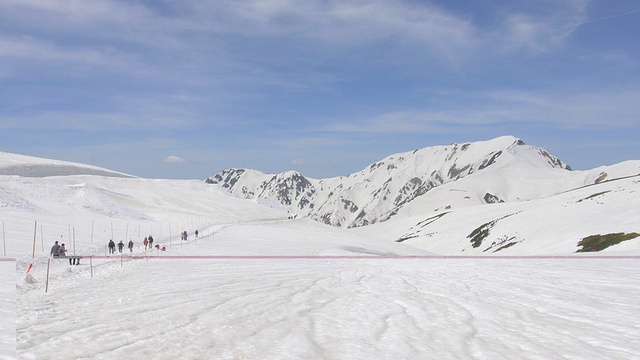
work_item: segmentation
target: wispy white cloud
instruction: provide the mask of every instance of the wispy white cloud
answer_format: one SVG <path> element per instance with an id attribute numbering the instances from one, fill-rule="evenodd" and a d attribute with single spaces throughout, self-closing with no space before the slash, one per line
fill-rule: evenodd
<path id="1" fill-rule="evenodd" d="M 71 112 L 44 111 L 31 115 L 0 116 L 0 129 L 14 129 L 37 130 L 41 131 L 48 130 L 73 130 L 98 133 L 104 131 L 114 132 L 121 131 L 136 131 L 142 129 L 149 129 L 153 128 L 159 130 L 183 128 L 190 126 L 195 122 L 185 122 L 185 118 L 180 116 L 162 115 L 158 114 L 154 115 L 146 114 L 142 115 L 129 113 Z"/>
<path id="2" fill-rule="evenodd" d="M 73 78 L 81 76 L 109 76 L 109 74 L 123 74 L 129 77 L 142 78 L 159 75 L 157 71 L 144 64 L 145 60 L 140 59 L 137 55 L 123 52 L 117 48 L 109 46 L 87 46 L 83 45 L 71 46 L 62 46 L 54 41 L 35 38 L 31 36 L 8 36 L 0 34 L 0 63 L 5 68 L 6 76 L 23 76 L 24 66 L 30 66 L 33 70 L 32 74 L 41 77 L 54 74 Z"/>
<path id="3" fill-rule="evenodd" d="M 322 68 L 339 59 L 340 66 L 358 67 L 364 63 L 377 63 L 403 68 L 410 60 L 425 69 L 437 66 L 456 68 L 461 64 L 472 65 L 475 60 L 492 54 L 495 50 L 518 51 L 525 49 L 543 51 L 562 42 L 584 18 L 586 3 L 580 0 L 571 1 L 553 14 L 504 13 L 502 25 L 485 28 L 478 27 L 471 18 L 430 3 L 394 0 L 356 1 L 330 1 L 258 0 L 242 1 L 123 2 L 110 0 L 83 1 L 79 0 L 66 1 L 8 0 L 0 4 L 0 21 L 11 23 L 16 32 L 0 34 L 0 62 L 19 59 L 50 68 L 58 64 L 56 70 L 71 73 L 84 69 L 96 76 L 115 72 L 136 78 L 162 79 L 164 84 L 187 83 L 223 89 L 227 92 L 257 85 L 294 91 L 331 86 L 342 79 Z M 13 67 L 5 66 L 5 74 Z"/>
<path id="4" fill-rule="evenodd" d="M 460 109 L 390 112 L 368 118 L 354 119 L 334 122 L 321 129 L 322 131 L 352 133 L 407 133 L 444 134 L 471 129 L 475 127 L 509 123 L 513 124 L 524 123 L 543 125 L 550 128 L 563 129 L 581 128 L 586 129 L 617 128 L 623 129 L 640 126 L 640 119 L 637 115 L 640 111 L 640 104 L 635 100 L 640 99 L 640 91 L 634 90 L 615 92 L 589 92 L 577 94 L 552 94 L 544 95 L 533 92 L 506 90 L 466 95 L 474 98 L 473 105 L 466 105 Z"/>
<path id="5" fill-rule="evenodd" d="M 146 49 L 160 49 L 208 56 L 210 60 L 232 63 L 229 58 L 247 53 L 248 49 L 238 52 L 238 44 L 256 39 L 265 39 L 283 44 L 291 44 L 303 55 L 310 52 L 335 54 L 354 49 L 380 45 L 402 47 L 407 51 L 413 47 L 424 48 L 427 52 L 451 57 L 460 51 L 467 51 L 476 44 L 479 35 L 471 22 L 433 5 L 425 4 L 418 5 L 402 1 L 357 1 L 353 2 L 333 1 L 314 1 L 306 2 L 286 1 L 201 1 L 173 3 L 130 3 L 105 0 L 87 1 L 21 1 L 11 0 L 0 5 L 5 14 L 4 20 L 12 22 L 16 28 L 22 28 L 34 38 L 48 39 L 53 42 L 56 36 L 66 36 L 65 45 L 71 39 L 70 47 L 78 46 L 77 42 L 92 43 L 97 47 L 116 43 L 138 55 L 142 49 L 131 49 L 130 43 L 141 45 Z M 57 48 L 51 45 L 43 50 L 59 54 L 63 44 L 57 43 Z M 42 43 L 30 42 L 31 52 L 42 49 Z M 229 36 L 244 40 L 238 43 L 228 41 Z M 249 60 L 248 54 L 243 61 L 258 62 L 260 57 Z M 162 6 L 170 8 L 165 13 Z"/>
<path id="6" fill-rule="evenodd" d="M 502 45 L 504 51 L 532 50 L 538 52 L 544 52 L 561 44 L 586 20 L 589 0 L 574 0 L 561 3 L 549 2 L 548 8 L 541 12 L 517 12 L 507 13 L 503 15 L 501 27 L 496 29 L 499 33 L 496 37 Z"/>
<path id="7" fill-rule="evenodd" d="M 164 162 L 168 164 L 180 163 L 184 163 L 185 161 L 184 159 L 178 156 L 172 155 L 165 158 Z"/>
<path id="8" fill-rule="evenodd" d="M 171 76 L 182 81 L 197 81 L 205 73 L 217 68 L 217 80 L 229 83 L 247 76 L 253 81 L 264 81 L 276 86 L 298 87 L 306 82 L 316 84 L 336 79 L 313 69 L 294 66 L 302 61 L 323 64 L 343 55 L 343 61 L 371 49 L 381 49 L 375 58 L 364 56 L 355 61 L 381 61 L 403 67 L 408 59 L 417 58 L 416 62 L 435 61 L 437 65 L 470 63 L 499 49 L 507 52 L 524 50 L 545 51 L 562 43 L 585 19 L 588 1 L 576 0 L 549 5 L 549 12 L 503 12 L 501 23 L 481 28 L 471 18 L 430 3 L 394 0 L 354 1 L 318 1 L 270 0 L 228 1 L 124 2 L 109 0 L 82 1 L 78 0 L 66 1 L 8 0 L 0 3 L 0 20 L 9 23 L 23 35 L 7 34 L 0 38 L 0 56 L 79 63 L 103 70 L 115 69 L 136 76 Z M 299 70 L 285 74 L 277 70 L 284 67 Z M 263 52 L 265 46 L 279 50 L 275 52 Z"/>

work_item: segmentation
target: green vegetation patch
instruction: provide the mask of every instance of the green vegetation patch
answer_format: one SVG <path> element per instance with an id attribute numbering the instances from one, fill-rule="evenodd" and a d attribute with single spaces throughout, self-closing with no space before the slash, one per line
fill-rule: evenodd
<path id="1" fill-rule="evenodd" d="M 586 237 L 579 241 L 577 245 L 583 247 L 575 252 L 598 252 L 603 250 L 609 247 L 625 241 L 640 237 L 640 234 L 633 232 L 628 234 L 622 233 L 614 233 L 603 235 L 594 235 Z"/>

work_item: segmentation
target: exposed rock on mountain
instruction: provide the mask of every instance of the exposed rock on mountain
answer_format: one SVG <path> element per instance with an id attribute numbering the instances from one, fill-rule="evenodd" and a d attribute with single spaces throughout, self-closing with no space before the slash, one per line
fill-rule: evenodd
<path id="1" fill-rule="evenodd" d="M 571 171 L 569 166 L 542 149 L 527 145 L 520 139 L 506 135 L 489 141 L 423 148 L 414 151 L 392 155 L 367 167 L 361 171 L 348 176 L 325 179 L 311 179 L 292 171 L 274 175 L 246 169 L 227 169 L 207 179 L 208 183 L 217 184 L 239 197 L 250 199 L 257 198 L 270 198 L 288 206 L 292 212 L 331 225 L 345 227 L 357 227 L 387 220 L 408 204 L 443 185 L 457 183 L 472 175 L 479 180 L 471 189 L 465 185 L 456 190 L 463 194 L 469 205 L 525 200 L 544 196 L 567 188 L 559 189 L 555 186 L 514 191 L 511 183 L 532 181 L 538 185 L 538 180 L 552 181 Z M 434 202 L 434 205 L 451 208 L 451 204 Z M 490 178 L 479 175 L 487 173 L 497 174 Z"/>

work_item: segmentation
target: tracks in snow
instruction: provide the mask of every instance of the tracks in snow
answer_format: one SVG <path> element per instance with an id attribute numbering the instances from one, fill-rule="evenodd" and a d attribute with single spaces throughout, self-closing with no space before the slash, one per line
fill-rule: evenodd
<path id="1" fill-rule="evenodd" d="M 98 346 L 100 358 L 137 357 L 173 358 L 203 358 L 215 353 L 219 359 L 280 359 L 285 358 L 336 359 L 348 356 L 359 358 L 423 358 L 431 356 L 465 359 L 506 358 L 518 354 L 525 359 L 531 354 L 586 356 L 596 353 L 606 357 L 631 357 L 631 350 L 640 346 L 636 319 L 640 309 L 635 300 L 640 296 L 637 261 L 612 259 L 607 269 L 590 261 L 512 260 L 423 261 L 419 260 L 390 261 L 386 259 L 323 260 L 290 259 L 252 261 L 234 260 L 199 260 L 175 262 L 167 272 L 166 262 L 142 261 L 129 265 L 128 271 L 107 273 L 94 279 L 85 278 L 56 287 L 49 296 L 33 296 L 28 300 L 40 303 L 36 307 L 48 309 L 36 315 L 24 313 L 30 308 L 18 309 L 18 353 L 25 358 L 61 358 L 50 349 L 64 347 L 69 358 L 94 357 Z"/>

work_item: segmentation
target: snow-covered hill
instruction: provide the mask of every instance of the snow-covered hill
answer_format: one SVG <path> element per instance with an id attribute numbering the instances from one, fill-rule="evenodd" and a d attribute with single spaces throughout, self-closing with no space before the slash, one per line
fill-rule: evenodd
<path id="1" fill-rule="evenodd" d="M 169 248 L 180 232 L 189 231 L 192 237 L 195 230 L 204 231 L 214 223 L 216 227 L 290 220 L 290 215 L 283 206 L 263 199 L 247 200 L 232 196 L 218 187 L 207 184 L 200 180 L 175 180 L 86 175 L 51 176 L 45 173 L 43 177 L 0 176 L 0 214 L 7 243 L 6 247 L 7 255 L 17 257 L 34 252 L 45 255 L 53 240 L 58 240 L 72 247 L 73 253 L 101 255 L 105 253 L 105 245 L 109 239 L 128 241 L 132 240 L 140 247 L 142 237 L 152 234 L 159 243 Z M 296 250 L 295 246 L 288 247 L 283 239 L 281 250 L 290 255 L 315 253 L 388 253 L 403 254 L 414 253 L 423 254 L 428 253 L 405 245 L 393 244 L 387 241 L 379 241 L 377 245 L 356 235 L 306 219 L 300 219 L 308 229 L 318 228 L 314 232 L 331 237 L 330 232 L 340 232 L 339 243 L 315 243 L 310 247 L 302 245 Z"/>
<path id="2" fill-rule="evenodd" d="M 528 201 L 510 202 L 462 207 L 457 204 L 466 201 L 467 191 L 456 188 L 459 184 L 444 186 L 433 193 L 433 198 L 448 199 L 453 206 L 425 211 L 420 209 L 429 209 L 428 199 L 419 199 L 387 222 L 349 230 L 364 236 L 401 242 L 437 253 L 452 255 L 535 255 L 572 253 L 584 249 L 580 242 L 592 236 L 614 234 L 636 234 L 635 238 L 605 247 L 604 251 L 617 251 L 631 253 L 640 253 L 640 186 L 640 175 L 636 175 L 582 187 L 558 194 Z"/>

